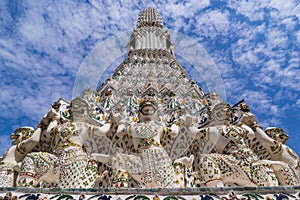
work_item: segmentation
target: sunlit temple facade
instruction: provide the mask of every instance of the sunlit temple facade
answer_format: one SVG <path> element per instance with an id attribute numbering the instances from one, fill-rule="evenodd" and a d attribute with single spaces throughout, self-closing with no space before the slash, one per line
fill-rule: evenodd
<path id="1" fill-rule="evenodd" d="M 60 99 L 54 103 L 35 129 L 30 127 L 20 127 L 11 135 L 12 145 L 2 157 L 0 183 L 2 196 L 7 199 L 64 199 L 157 199 L 299 199 L 300 183 L 299 159 L 296 153 L 286 145 L 288 138 L 283 129 L 274 127 L 263 129 L 244 100 L 232 106 L 225 102 L 214 92 L 206 93 L 189 76 L 185 70 L 176 60 L 175 51 L 169 32 L 165 29 L 160 15 L 155 8 L 146 8 L 140 14 L 127 46 L 128 52 L 125 59 L 110 77 L 96 90 L 88 88 L 78 97 L 70 101 Z"/>

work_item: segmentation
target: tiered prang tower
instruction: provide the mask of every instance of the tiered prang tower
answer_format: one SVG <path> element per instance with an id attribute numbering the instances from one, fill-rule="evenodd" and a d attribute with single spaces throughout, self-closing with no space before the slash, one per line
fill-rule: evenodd
<path id="1" fill-rule="evenodd" d="M 257 187 L 299 186 L 299 157 L 285 144 L 288 138 L 281 128 L 262 129 L 248 106 L 243 100 L 232 107 L 213 92 L 206 94 L 188 75 L 184 69 L 176 60 L 174 49 L 168 31 L 164 29 L 161 17 L 155 8 L 146 8 L 140 14 L 127 46 L 128 53 L 125 59 L 115 71 L 97 90 L 87 89 L 78 97 L 69 102 L 61 98 L 54 104 L 35 129 L 28 127 L 18 128 L 11 137 L 13 144 L 3 156 L 1 166 L 0 186 L 4 187 L 83 188 L 170 188 L 190 188 L 248 186 Z"/>

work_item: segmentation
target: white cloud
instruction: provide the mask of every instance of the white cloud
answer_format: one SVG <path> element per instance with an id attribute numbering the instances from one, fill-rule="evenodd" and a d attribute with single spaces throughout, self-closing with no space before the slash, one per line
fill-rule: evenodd
<path id="1" fill-rule="evenodd" d="M 34 42 L 38 41 L 42 39 L 45 39 L 46 35 L 45 30 L 45 25 L 41 15 L 37 15 L 36 11 L 37 10 L 33 9 L 26 12 L 27 16 L 26 17 L 31 19 L 29 20 L 25 18 L 25 19 L 27 23 L 22 23 L 22 21 L 18 24 L 20 24 L 19 29 L 21 33 L 26 39 L 31 41 Z"/>
<path id="2" fill-rule="evenodd" d="M 285 31 L 282 29 L 276 28 L 270 29 L 268 29 L 268 31 L 266 35 L 267 36 L 267 40 L 266 42 L 268 45 L 268 49 L 269 47 L 271 51 L 272 48 L 287 48 L 288 40 L 288 38 Z"/>
<path id="3" fill-rule="evenodd" d="M 260 1 L 246 1 L 248 0 L 237 1 L 231 0 L 228 5 L 232 8 L 236 9 L 236 11 L 237 11 L 247 17 L 248 17 L 248 19 L 252 21 L 263 20 L 265 16 L 264 15 L 266 14 L 266 10 L 269 10 L 272 18 L 281 19 L 294 15 L 298 17 L 299 19 L 299 12 L 300 8 L 298 3 L 297 0 L 279 1 L 266 0 Z"/>
<path id="4" fill-rule="evenodd" d="M 201 1 L 191 1 L 184 3 L 183 2 L 177 3 L 169 3 L 165 4 L 164 10 L 169 14 L 174 17 L 183 17 L 188 18 L 193 16 L 197 11 L 202 9 L 210 5 L 210 1 L 208 0 L 205 0 Z"/>
<path id="5" fill-rule="evenodd" d="M 278 17 L 283 18 L 288 17 L 286 16 L 297 15 L 299 18 L 299 10 L 300 12 L 299 2 L 296 0 L 289 0 L 287 1 L 269 1 L 269 5 L 272 9 L 273 8 L 277 9 L 278 13 Z"/>
<path id="6" fill-rule="evenodd" d="M 296 37 L 296 41 L 299 45 L 300 43 L 300 30 L 296 31 L 294 32 L 296 33 L 294 33 Z"/>
<path id="7" fill-rule="evenodd" d="M 300 99 L 297 99 L 296 104 L 299 108 L 300 106 Z"/>
<path id="8" fill-rule="evenodd" d="M 240 13 L 246 16 L 249 20 L 254 21 L 258 20 L 262 20 L 264 16 L 264 12 L 262 8 L 264 8 L 266 4 L 266 2 L 264 1 L 246 1 L 244 0 L 240 1 L 230 0 L 229 2 L 229 6 L 235 9 Z"/>
<path id="9" fill-rule="evenodd" d="M 212 37 L 214 37 L 218 34 L 222 34 L 226 35 L 228 32 L 230 23 L 228 18 L 229 14 L 227 11 L 222 12 L 214 10 L 209 10 L 209 11 L 201 13 L 200 15 L 196 16 L 196 23 L 197 30 L 201 31 L 205 35 Z"/>

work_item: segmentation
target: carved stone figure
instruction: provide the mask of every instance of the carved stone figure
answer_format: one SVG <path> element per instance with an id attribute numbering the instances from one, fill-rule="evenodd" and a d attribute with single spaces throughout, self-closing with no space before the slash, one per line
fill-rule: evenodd
<path id="1" fill-rule="evenodd" d="M 68 188 L 74 188 L 93 187 L 95 181 L 97 177 L 97 163 L 94 159 L 90 159 L 88 154 L 84 150 L 83 148 L 88 137 L 92 134 L 96 134 L 100 137 L 110 130 L 110 123 L 106 123 L 101 127 L 87 123 L 88 119 L 84 118 L 88 115 L 88 110 L 86 102 L 78 98 L 72 101 L 72 110 L 73 116 L 72 121 L 67 121 L 55 127 L 52 134 L 53 140 L 52 142 L 53 154 L 46 152 L 34 152 L 27 155 L 23 161 L 21 170 L 19 184 L 20 186 L 33 187 L 42 182 L 51 183 L 56 183 L 57 187 Z M 75 118 L 80 115 L 80 118 Z"/>
<path id="2" fill-rule="evenodd" d="M 23 127 L 16 129 L 10 137 L 12 141 L 13 146 L 6 152 L 2 160 L 2 165 L 4 172 L 7 168 L 8 172 L 7 177 L 15 177 L 13 183 L 11 181 L 7 181 L 0 185 L 7 186 L 16 186 L 16 182 L 20 172 L 20 166 L 23 159 L 27 157 L 30 152 L 34 151 L 38 151 L 45 150 L 50 151 L 50 141 L 51 136 L 50 132 L 59 124 L 63 121 L 68 120 L 69 115 L 68 110 L 68 103 L 61 98 L 51 106 L 51 108 L 48 113 L 44 116 L 38 125 L 36 131 L 31 127 Z M 5 176 L 0 180 L 6 180 Z M 14 171 L 11 170 L 13 166 Z M 11 178 L 8 180 L 12 180 Z"/>
<path id="3" fill-rule="evenodd" d="M 173 124 L 168 126 L 164 125 L 159 119 L 156 112 L 157 110 L 157 102 L 154 97 L 141 100 L 139 106 L 138 121 L 135 123 L 129 124 L 119 121 L 119 125 L 115 134 L 121 137 L 122 134 L 129 134 L 132 138 L 134 146 L 134 151 L 135 155 L 123 154 L 117 154 L 113 159 L 113 167 L 117 173 L 122 174 L 128 173 L 129 175 L 140 183 L 142 187 L 151 188 L 162 187 L 166 188 L 171 187 L 176 187 L 176 184 L 183 184 L 180 182 L 175 180 L 175 175 L 173 163 L 160 141 L 163 136 L 169 135 L 172 137 L 176 137 L 178 133 L 179 127 L 178 122 L 173 122 Z M 193 161 L 193 157 L 189 158 L 184 158 L 176 160 L 175 163 L 180 164 L 186 167 L 190 167 Z M 115 186 L 122 186 L 127 185 L 126 183 L 119 183 Z M 120 179 L 118 174 L 117 177 Z"/>
<path id="4" fill-rule="evenodd" d="M 52 153 L 51 150 L 51 143 L 52 137 L 51 133 L 52 133 L 54 128 L 60 124 L 70 120 L 71 115 L 70 110 L 70 103 L 62 98 L 60 98 L 60 99 L 52 104 L 51 107 L 47 113 L 40 121 L 37 127 L 37 128 L 41 130 L 41 134 L 39 142 L 33 150 L 33 151 L 37 152 L 39 151 Z"/>
<path id="5" fill-rule="evenodd" d="M 249 107 L 243 100 L 240 103 L 235 106 L 237 107 L 235 110 L 238 116 L 235 122 L 238 125 L 248 130 L 246 137 L 246 141 L 260 159 L 260 163 L 271 166 L 278 179 L 280 185 L 290 185 L 290 186 L 299 184 L 299 158 L 289 147 L 284 144 L 287 141 L 288 137 L 281 128 L 268 128 L 265 133 L 262 128 L 257 122 L 255 116 L 251 112 Z"/>
<path id="6" fill-rule="evenodd" d="M 0 166 L 0 187 L 15 187 L 16 185 L 17 178 L 20 171 L 20 162 L 23 160 L 27 153 L 29 153 L 35 146 L 38 143 L 40 135 L 40 130 L 34 131 L 35 130 L 31 127 L 22 127 L 17 129 L 16 129 L 12 135 L 10 137 L 13 146 L 8 149 L 1 159 Z"/>
<path id="7" fill-rule="evenodd" d="M 230 124 L 231 116 L 231 107 L 225 103 L 219 103 L 214 106 L 212 110 L 211 119 L 212 126 L 208 125 L 208 127 L 200 128 L 190 125 L 189 130 L 196 135 L 195 137 L 209 138 L 213 136 L 217 140 L 215 143 L 215 149 L 216 153 L 202 155 L 199 165 L 199 174 L 207 186 L 217 187 L 221 187 L 225 184 L 231 185 L 250 186 L 274 186 L 278 185 L 276 177 L 272 176 L 272 169 L 269 168 L 258 162 L 259 160 L 257 156 L 247 145 L 244 139 L 246 132 L 244 128 L 233 125 Z"/>

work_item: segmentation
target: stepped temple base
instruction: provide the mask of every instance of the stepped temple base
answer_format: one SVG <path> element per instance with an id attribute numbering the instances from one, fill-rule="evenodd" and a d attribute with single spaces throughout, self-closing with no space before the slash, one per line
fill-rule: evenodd
<path id="1" fill-rule="evenodd" d="M 257 200 L 262 199 L 270 200 L 272 199 L 276 200 L 289 199 L 300 199 L 300 186 L 295 187 L 234 187 L 212 188 L 207 187 L 199 188 L 188 188 L 178 189 L 174 188 L 170 189 L 163 188 L 143 189 L 138 188 L 122 189 L 98 189 L 94 188 L 86 189 L 66 189 L 54 188 L 50 189 L 32 188 L 0 188 L 0 199 L 13 199 L 36 200 L 41 199 L 45 200 L 50 199 L 56 200 L 67 199 L 78 199 L 82 200 L 85 199 L 90 200 L 94 199 L 113 200 L 162 200 L 182 200 L 187 199 L 196 200 L 233 199 Z"/>

